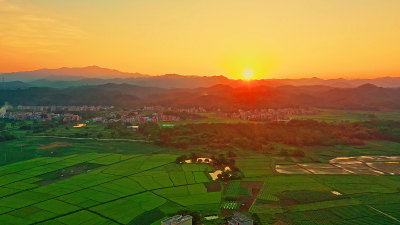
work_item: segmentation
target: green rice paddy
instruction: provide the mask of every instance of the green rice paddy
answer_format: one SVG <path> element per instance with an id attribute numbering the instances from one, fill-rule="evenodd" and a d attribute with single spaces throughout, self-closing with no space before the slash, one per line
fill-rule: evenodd
<path id="1" fill-rule="evenodd" d="M 162 153 L 143 144 L 130 144 L 131 152 L 136 154 L 127 154 L 129 149 L 120 148 L 124 154 L 114 153 L 105 149 L 99 152 L 90 151 L 95 143 L 91 146 L 87 143 L 75 142 L 68 146 L 60 147 L 54 146 L 54 150 L 61 148 L 64 156 L 54 157 L 40 157 L 0 166 L 0 224 L 31 224 L 35 223 L 48 224 L 126 224 L 146 220 L 146 224 L 150 224 L 180 210 L 199 210 L 203 212 L 213 212 L 218 211 L 221 200 L 221 192 L 208 192 L 204 184 L 212 182 L 205 172 L 213 170 L 209 165 L 178 165 L 174 163 L 177 154 Z M 63 178 L 62 176 L 54 177 L 44 175 L 49 173 L 85 163 L 98 166 Z M 31 147 L 37 154 L 38 147 L 48 145 L 53 142 L 43 142 L 35 148 Z M 34 145 L 30 139 L 27 141 L 27 146 Z M 112 147 L 108 144 L 99 143 L 106 148 Z M 142 154 L 145 149 L 149 149 L 148 153 Z M 144 149 L 135 149 L 139 146 L 144 146 Z M 77 145 L 81 147 L 79 151 L 75 149 Z M 81 148 L 85 144 L 89 149 Z M 121 147 L 125 143 L 117 143 Z"/>

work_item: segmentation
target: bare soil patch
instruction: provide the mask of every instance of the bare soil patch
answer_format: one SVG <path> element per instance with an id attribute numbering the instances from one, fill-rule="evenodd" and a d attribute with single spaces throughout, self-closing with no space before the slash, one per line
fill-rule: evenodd
<path id="1" fill-rule="evenodd" d="M 207 192 L 220 192 L 221 190 L 221 185 L 217 182 L 213 183 L 206 183 L 204 184 L 207 190 Z"/>
<path id="2" fill-rule="evenodd" d="M 385 172 L 389 174 L 395 175 L 396 174 L 400 174 L 400 162 L 375 162 L 371 163 L 367 163 L 367 165 L 378 170 Z"/>
<path id="3" fill-rule="evenodd" d="M 244 187 L 248 188 L 251 190 L 251 194 L 250 196 L 246 196 L 242 195 L 239 197 L 239 201 L 243 203 L 242 204 L 240 207 L 240 211 L 245 211 L 247 212 L 250 208 L 255 200 L 256 200 L 259 193 L 262 187 L 264 182 L 260 181 L 242 181 L 241 186 Z"/>
<path id="4" fill-rule="evenodd" d="M 59 147 L 64 147 L 72 145 L 72 143 L 64 142 L 54 142 L 46 146 L 39 147 L 39 149 L 43 150 L 48 149 Z"/>
<path id="5" fill-rule="evenodd" d="M 291 174 L 310 174 L 310 172 L 300 167 L 296 164 L 292 164 L 294 165 L 276 165 L 275 169 L 278 173 Z"/>

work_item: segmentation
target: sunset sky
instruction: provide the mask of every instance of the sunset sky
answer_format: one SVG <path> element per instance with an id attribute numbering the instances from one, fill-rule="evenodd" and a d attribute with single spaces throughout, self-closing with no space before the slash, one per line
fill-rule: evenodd
<path id="1" fill-rule="evenodd" d="M 253 71 L 255 78 L 292 78 L 316 76 L 322 78 L 342 77 L 349 78 L 391 76 L 400 76 L 400 0 L 394 0 L 200 0 L 59 0 L 0 0 L 0 72 L 22 71 L 42 68 L 79 67 L 94 65 L 121 70 L 127 72 L 137 72 L 154 75 L 173 73 L 192 75 L 225 75 L 232 78 L 241 78 L 245 71 Z"/>

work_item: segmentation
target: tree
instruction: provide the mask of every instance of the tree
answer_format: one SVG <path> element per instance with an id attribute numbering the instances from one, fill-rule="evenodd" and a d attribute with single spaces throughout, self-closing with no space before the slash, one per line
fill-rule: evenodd
<path id="1" fill-rule="evenodd" d="M 196 153 L 192 153 L 190 157 L 191 161 L 194 163 L 196 163 L 198 157 L 199 159 L 199 157 Z"/>
<path id="2" fill-rule="evenodd" d="M 97 138 L 99 138 L 99 139 L 103 137 L 103 133 L 101 132 L 97 134 Z"/>
<path id="3" fill-rule="evenodd" d="M 187 160 L 187 156 L 186 155 L 182 155 L 182 156 L 177 157 L 175 162 L 178 164 L 182 164 L 183 163 Z"/>
<path id="4" fill-rule="evenodd" d="M 226 155 L 227 155 L 228 158 L 233 158 L 237 156 L 234 152 L 230 150 L 231 151 L 228 151 Z"/>
<path id="5" fill-rule="evenodd" d="M 293 154 L 294 157 L 304 157 L 305 155 L 304 151 L 300 150 L 298 150 L 298 149 L 294 151 Z"/>
<path id="6" fill-rule="evenodd" d="M 282 149 L 280 152 L 280 155 L 283 156 L 289 156 L 289 154 L 287 150 L 286 149 Z"/>

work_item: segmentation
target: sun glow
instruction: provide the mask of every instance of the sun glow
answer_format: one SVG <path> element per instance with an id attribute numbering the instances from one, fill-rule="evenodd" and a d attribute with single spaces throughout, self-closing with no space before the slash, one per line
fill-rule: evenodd
<path id="1" fill-rule="evenodd" d="M 254 75 L 254 73 L 252 69 L 246 69 L 242 72 L 244 73 L 242 74 L 244 78 L 248 80 L 252 78 Z"/>

